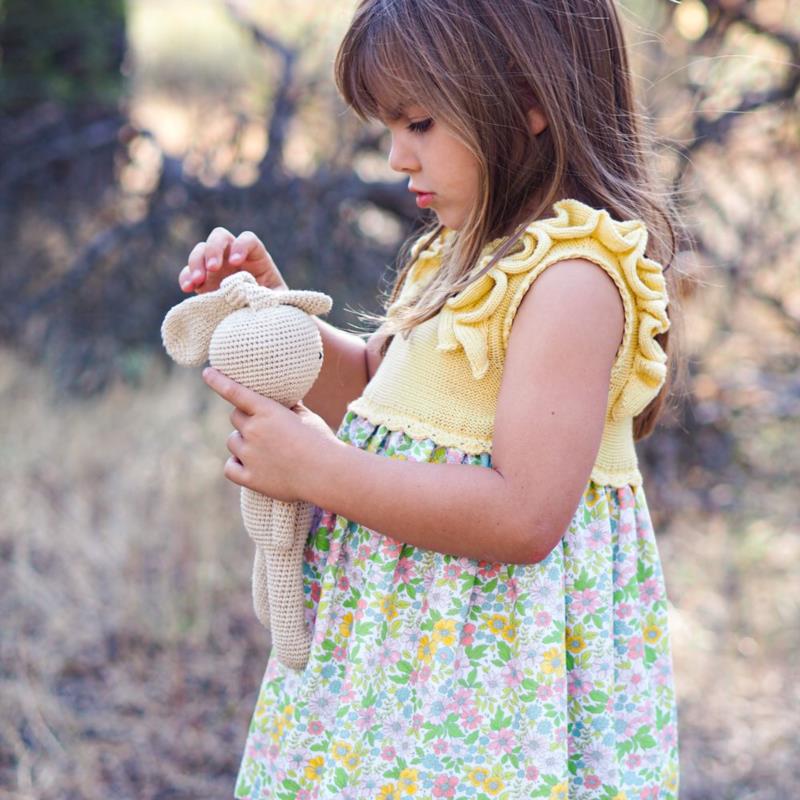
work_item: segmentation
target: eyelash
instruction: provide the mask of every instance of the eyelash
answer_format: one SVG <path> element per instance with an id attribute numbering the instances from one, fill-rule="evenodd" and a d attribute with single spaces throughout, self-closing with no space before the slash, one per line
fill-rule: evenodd
<path id="1" fill-rule="evenodd" d="M 433 119 L 428 118 L 423 120 L 415 122 L 409 123 L 407 127 L 410 132 L 421 134 L 427 132 L 433 124 Z"/>

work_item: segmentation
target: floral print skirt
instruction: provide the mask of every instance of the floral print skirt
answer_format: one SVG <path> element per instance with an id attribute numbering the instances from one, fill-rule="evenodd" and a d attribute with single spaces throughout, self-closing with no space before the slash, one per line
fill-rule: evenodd
<path id="1" fill-rule="evenodd" d="M 307 621 L 314 633 L 309 661 L 304 671 L 293 671 L 270 657 L 249 730 L 235 791 L 237 798 L 288 800 L 397 800 L 406 798 L 596 800 L 676 800 L 678 791 L 677 719 L 663 574 L 642 487 L 608 487 L 589 482 L 565 534 L 546 559 L 531 566 L 489 563 L 410 546 L 318 508 L 309 534 L 303 570 Z M 371 423 L 347 411 L 337 436 L 354 446 L 392 458 L 491 466 L 491 454 L 471 455 Z"/>

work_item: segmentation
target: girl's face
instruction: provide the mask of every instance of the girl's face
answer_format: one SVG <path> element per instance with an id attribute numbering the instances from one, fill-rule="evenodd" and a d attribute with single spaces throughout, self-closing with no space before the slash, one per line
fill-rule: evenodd
<path id="1" fill-rule="evenodd" d="M 392 170 L 409 175 L 409 190 L 417 193 L 417 203 L 420 207 L 433 209 L 442 225 L 457 230 L 464 225 L 469 213 L 478 201 L 479 175 L 479 163 L 472 153 L 443 123 L 433 120 L 423 107 L 411 104 L 404 107 L 384 122 L 391 134 L 391 149 L 387 160 Z"/>

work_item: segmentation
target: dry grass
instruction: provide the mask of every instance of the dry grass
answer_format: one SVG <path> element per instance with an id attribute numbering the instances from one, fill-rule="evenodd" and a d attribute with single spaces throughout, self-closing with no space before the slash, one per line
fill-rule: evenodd
<path id="1" fill-rule="evenodd" d="M 0 355 L 0 395 L 5 412 L 0 423 L 0 611 L 3 621 L 0 656 L 0 785 L 14 798 L 148 798 L 229 796 L 258 682 L 267 654 L 268 638 L 251 613 L 247 582 L 251 552 L 237 515 L 238 491 L 220 479 L 227 419 L 221 403 L 212 402 L 197 374 L 176 371 L 169 379 L 155 370 L 140 391 L 117 387 L 103 397 L 79 403 L 55 397 L 42 374 L 23 368 L 7 352 Z"/>
<path id="2" fill-rule="evenodd" d="M 9 352 L 0 351 L 0 538 L 0 797 L 45 800 L 79 798 L 229 798 L 267 649 L 267 639 L 251 612 L 248 585 L 251 550 L 239 522 L 237 490 L 220 477 L 228 424 L 225 405 L 211 398 L 196 372 L 176 370 L 167 375 L 154 363 L 137 388 L 117 387 L 99 398 L 78 402 L 55 396 L 43 372 L 22 366 Z M 786 442 L 797 439 L 798 423 L 785 420 L 764 425 L 745 454 L 752 472 L 750 487 L 723 512 L 705 515 L 695 510 L 677 513 L 659 534 L 669 593 L 680 704 L 683 800 L 777 800 L 793 796 L 800 776 L 796 731 L 798 688 L 792 681 L 799 651 L 797 582 L 800 546 L 796 522 L 797 456 L 784 451 Z"/>

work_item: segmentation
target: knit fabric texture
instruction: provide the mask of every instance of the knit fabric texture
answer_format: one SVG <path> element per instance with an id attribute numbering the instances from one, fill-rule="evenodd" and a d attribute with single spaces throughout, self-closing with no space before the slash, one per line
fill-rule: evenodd
<path id="1" fill-rule="evenodd" d="M 408 336 L 395 335 L 382 362 L 361 396 L 350 403 L 347 410 L 415 438 L 431 438 L 442 446 L 455 447 L 472 454 L 491 451 L 497 400 L 503 374 L 504 358 L 514 316 L 527 290 L 546 268 L 565 259 L 584 258 L 604 268 L 617 286 L 625 309 L 624 335 L 612 368 L 604 431 L 590 478 L 601 486 L 642 485 L 633 436 L 633 420 L 656 395 L 666 379 L 666 354 L 654 337 L 669 329 L 667 290 L 661 264 L 644 256 L 649 235 L 641 220 L 615 221 L 608 213 L 571 198 L 554 203 L 555 216 L 530 223 L 510 252 L 457 295 L 449 299 L 437 315 L 414 328 Z M 423 236 L 415 244 L 411 254 L 417 258 L 387 316 L 422 291 L 440 265 L 443 250 L 455 232 L 447 229 L 422 252 Z M 486 266 L 501 239 L 489 244 L 476 265 L 477 272 Z"/>
<path id="2" fill-rule="evenodd" d="M 251 274 L 241 271 L 222 280 L 219 290 L 192 297 L 170 310 L 162 324 L 162 340 L 169 355 L 180 364 L 197 367 L 208 359 L 212 366 L 239 383 L 290 408 L 300 401 L 316 380 L 322 365 L 322 343 L 316 324 L 310 315 L 329 312 L 332 303 L 328 295 L 304 291 L 275 291 L 259 286 Z M 259 621 L 271 630 L 272 645 L 280 661 L 293 670 L 306 667 L 312 638 L 306 627 L 302 575 L 302 558 L 314 507 L 307 502 L 285 503 L 243 487 L 241 493 L 241 510 L 246 530 L 256 545 L 252 584 L 254 608 Z"/>

